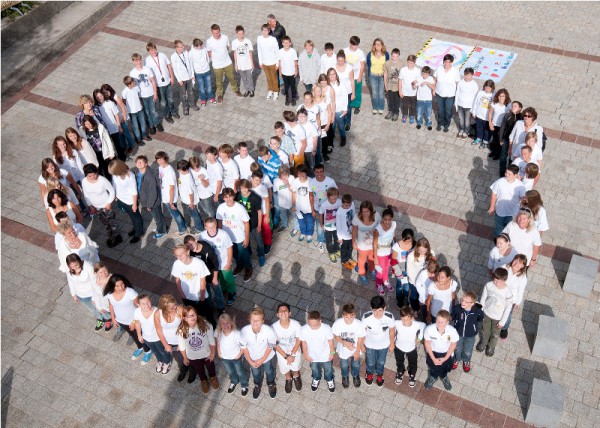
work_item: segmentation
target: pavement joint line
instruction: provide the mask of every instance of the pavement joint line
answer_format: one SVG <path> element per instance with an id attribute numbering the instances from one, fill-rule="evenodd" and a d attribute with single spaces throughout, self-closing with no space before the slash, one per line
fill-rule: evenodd
<path id="1" fill-rule="evenodd" d="M 339 182 L 338 186 L 341 192 L 352 193 L 357 200 L 371 200 L 375 205 L 384 207 L 391 204 L 399 213 L 414 218 L 418 218 L 425 221 L 475 236 L 491 240 L 493 239 L 493 227 L 433 210 L 356 187 L 345 184 Z M 155 139 L 186 149 L 203 152 L 209 145 L 202 142 L 166 132 L 157 132 Z M 543 244 L 541 249 L 540 254 L 553 260 L 562 262 L 569 263 L 573 255 L 577 255 L 594 260 L 600 260 L 590 255 L 585 255 L 565 247 L 548 244 Z M 36 94 L 29 93 L 23 99 L 36 104 L 63 112 L 75 115 L 80 110 L 77 106 Z"/>
<path id="2" fill-rule="evenodd" d="M 438 389 L 425 390 L 422 382 L 418 381 L 416 388 L 409 388 L 406 381 L 399 387 L 393 382 L 396 372 L 385 367 L 384 378 L 389 380 L 383 386 L 389 390 L 404 395 L 419 402 L 467 422 L 479 421 L 486 416 L 495 415 L 500 415 L 505 417 L 503 425 L 497 425 L 498 428 L 504 427 L 527 426 L 523 422 L 507 415 L 501 414 L 481 405 Z M 165 293 L 174 294 L 174 284 L 145 271 L 106 256 L 101 256 L 102 260 L 108 264 L 111 271 L 122 273 L 127 277 L 134 278 L 135 287 L 159 295 Z M 53 249 L 49 249 L 46 243 L 54 238 L 49 234 L 40 231 L 22 223 L 2 217 L 1 229 L 3 233 L 53 253 Z M 460 406 L 445 407 L 442 411 L 436 406 L 445 398 L 454 400 L 460 399 Z M 230 307 L 238 319 L 246 319 L 249 314 L 236 308 Z M 33 239 L 24 240 L 20 235 L 23 230 L 33 234 Z M 361 363 L 361 377 L 365 377 L 365 366 Z M 334 364 L 339 369 L 339 361 L 336 356 Z M 25 346 L 37 337 L 32 336 Z M 464 411 L 465 403 L 468 411 Z M 368 388 L 365 383 L 363 388 Z M 23 354 L 29 351 L 28 348 Z"/>

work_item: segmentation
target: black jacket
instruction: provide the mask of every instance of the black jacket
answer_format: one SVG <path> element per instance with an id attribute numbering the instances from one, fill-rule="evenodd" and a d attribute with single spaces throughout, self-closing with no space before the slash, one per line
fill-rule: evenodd
<path id="1" fill-rule="evenodd" d="M 204 262 L 208 269 L 210 273 L 206 280 L 212 283 L 212 277 L 214 274 L 214 272 L 219 270 L 219 261 L 216 252 L 210 243 L 202 240 L 197 241 L 202 247 L 200 252 L 189 251 L 191 256 L 200 258 Z"/>
<path id="2" fill-rule="evenodd" d="M 286 36 L 286 31 L 284 27 L 277 21 L 274 29 L 269 29 L 269 35 L 275 37 L 278 43 L 280 49 L 283 48 L 282 42 L 282 38 Z"/>
<path id="3" fill-rule="evenodd" d="M 160 205 L 161 203 L 161 195 L 159 178 L 156 172 L 149 167 L 147 167 L 145 172 L 142 177 L 142 181 L 138 197 L 138 205 L 151 210 Z M 137 181 L 137 176 L 139 172 L 138 168 L 135 167 L 131 169 Z"/>
<path id="4" fill-rule="evenodd" d="M 480 306 L 476 304 L 472 307 L 471 311 L 467 313 L 461 306 L 459 303 L 452 306 L 451 315 L 452 321 L 451 325 L 454 326 L 460 337 L 473 337 L 477 335 L 479 323 L 483 320 L 484 314 Z"/>

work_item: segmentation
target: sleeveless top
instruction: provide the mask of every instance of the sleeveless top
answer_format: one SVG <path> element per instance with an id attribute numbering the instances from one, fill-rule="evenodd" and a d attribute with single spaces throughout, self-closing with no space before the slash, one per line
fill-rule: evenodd
<path id="1" fill-rule="evenodd" d="M 177 336 L 176 331 L 181 321 L 181 319 L 175 314 L 174 321 L 170 322 L 170 323 L 166 321 L 163 315 L 162 310 L 158 310 L 159 314 L 160 323 L 162 328 L 164 337 L 169 345 L 178 345 L 179 341 Z"/>

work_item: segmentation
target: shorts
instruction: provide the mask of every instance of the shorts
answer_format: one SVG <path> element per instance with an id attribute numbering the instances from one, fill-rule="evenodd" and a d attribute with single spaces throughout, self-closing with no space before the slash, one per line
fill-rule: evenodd
<path id="1" fill-rule="evenodd" d="M 285 374 L 291 371 L 299 371 L 301 367 L 301 352 L 300 347 L 295 355 L 295 361 L 290 365 L 278 352 L 276 353 L 277 361 L 277 365 L 279 370 L 281 374 Z"/>

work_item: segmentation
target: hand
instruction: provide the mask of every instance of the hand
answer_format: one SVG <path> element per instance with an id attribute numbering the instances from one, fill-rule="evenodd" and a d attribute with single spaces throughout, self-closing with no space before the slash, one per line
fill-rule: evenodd
<path id="1" fill-rule="evenodd" d="M 493 215 L 495 210 L 493 207 L 490 207 L 487 212 L 488 212 L 489 215 Z"/>
<path id="2" fill-rule="evenodd" d="M 175 204 L 171 202 L 172 203 L 169 203 L 170 208 L 173 210 L 177 209 L 176 208 Z"/>
<path id="3" fill-rule="evenodd" d="M 500 330 L 501 329 L 505 326 L 503 324 L 499 323 L 498 322 L 497 326 Z"/>
<path id="4" fill-rule="evenodd" d="M 140 335 L 138 335 L 138 340 L 141 342 L 139 343 L 144 343 L 143 337 Z"/>
<path id="5" fill-rule="evenodd" d="M 214 353 L 215 352 L 211 352 L 208 358 L 208 360 L 212 362 L 212 360 L 213 362 L 215 357 Z"/>
<path id="6" fill-rule="evenodd" d="M 295 359 L 296 358 L 292 355 L 290 355 L 286 357 L 286 362 L 290 365 L 294 363 Z"/>
<path id="7" fill-rule="evenodd" d="M 357 78 L 357 83 L 361 83 L 362 81 L 362 76 L 361 76 Z"/>
<path id="8" fill-rule="evenodd" d="M 106 211 L 110 211 L 111 209 L 111 205 L 110 203 L 106 205 L 105 208 Z"/>
<path id="9" fill-rule="evenodd" d="M 354 92 L 351 96 L 351 101 L 353 101 L 354 100 L 356 96 Z"/>
<path id="10" fill-rule="evenodd" d="M 118 131 L 121 135 L 123 133 L 123 129 L 121 124 L 120 123 L 118 127 Z"/>
<path id="11" fill-rule="evenodd" d="M 494 131 L 495 127 L 494 127 L 493 123 L 490 122 L 489 127 L 491 131 Z"/>
<path id="12" fill-rule="evenodd" d="M 153 96 L 153 99 L 156 103 L 158 100 L 158 95 L 155 93 Z"/>
<path id="13" fill-rule="evenodd" d="M 342 113 L 341 117 L 342 115 L 342 117 L 346 115 L 347 114 L 347 110 L 343 110 Z"/>
<path id="14" fill-rule="evenodd" d="M 78 296 L 72 296 L 75 303 L 79 303 L 79 301 L 77 297 Z"/>
<path id="15" fill-rule="evenodd" d="M 354 243 L 352 244 L 353 250 L 357 251 L 358 250 L 356 244 Z"/>
<path id="16" fill-rule="evenodd" d="M 137 203 L 134 202 L 132 206 L 132 210 L 133 212 L 137 212 L 138 208 Z"/>
<path id="17" fill-rule="evenodd" d="M 224 270 L 226 271 L 230 271 L 231 269 L 231 260 L 229 264 L 225 266 Z"/>
<path id="18" fill-rule="evenodd" d="M 530 259 L 530 263 L 528 267 L 531 268 L 533 268 L 536 262 L 536 261 L 532 259 L 531 261 Z"/>
<path id="19" fill-rule="evenodd" d="M 213 202 L 216 203 L 218 202 L 218 195 L 215 194 L 213 198 Z"/>
<path id="20" fill-rule="evenodd" d="M 246 248 L 248 247 L 249 243 L 249 238 L 245 238 L 243 242 L 243 247 Z"/>
<path id="21" fill-rule="evenodd" d="M 262 64 L 260 64 L 259 67 L 261 69 L 263 69 L 264 68 Z"/>
<path id="22" fill-rule="evenodd" d="M 132 331 L 136 330 L 135 329 L 135 321 L 134 321 L 129 325 L 129 329 Z"/>
<path id="23" fill-rule="evenodd" d="M 328 360 L 328 361 L 332 361 L 334 357 L 335 353 L 330 353 Z"/>
<path id="24" fill-rule="evenodd" d="M 179 83 L 180 86 L 183 86 L 184 84 L 183 80 L 182 82 L 181 80 Z"/>
<path id="25" fill-rule="evenodd" d="M 193 204 L 189 204 L 189 208 L 190 210 L 194 210 L 195 208 L 194 204 L 192 203 Z"/>
<path id="26" fill-rule="evenodd" d="M 166 352 L 170 353 L 172 352 L 172 348 L 171 345 L 167 344 L 164 348 Z"/>
<path id="27" fill-rule="evenodd" d="M 262 229 L 262 225 L 261 227 L 260 223 L 257 227 L 257 232 L 260 233 L 261 233 Z"/>
<path id="28" fill-rule="evenodd" d="M 183 357 L 183 362 L 185 366 L 189 366 L 189 359 L 187 357 Z"/>
<path id="29" fill-rule="evenodd" d="M 434 358 L 433 361 L 436 366 L 442 365 L 443 363 L 443 359 L 441 358 Z"/>
<path id="30" fill-rule="evenodd" d="M 215 280 L 214 279 L 212 283 L 213 287 L 215 287 L 219 286 L 219 284 L 218 279 Z"/>
<path id="31" fill-rule="evenodd" d="M 317 214 L 313 209 L 311 213 L 314 218 L 317 218 Z"/>

